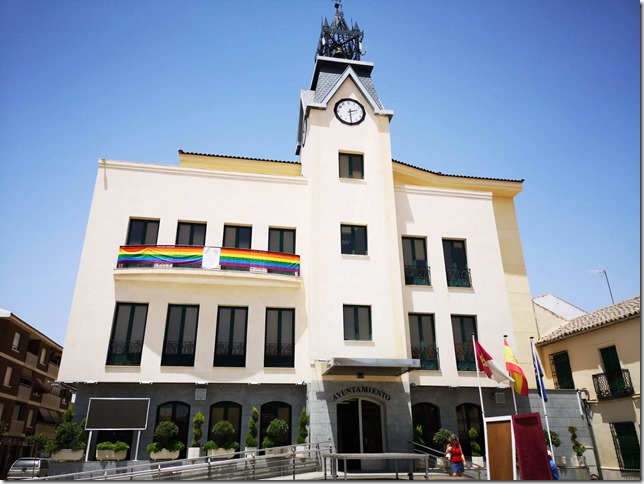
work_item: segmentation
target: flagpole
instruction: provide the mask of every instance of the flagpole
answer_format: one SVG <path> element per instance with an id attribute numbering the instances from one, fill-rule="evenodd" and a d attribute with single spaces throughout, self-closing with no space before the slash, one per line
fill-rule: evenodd
<path id="1" fill-rule="evenodd" d="M 550 450 L 554 459 L 554 454 L 553 447 L 548 419 L 545 405 L 545 401 L 543 397 L 544 393 L 544 389 L 542 386 L 542 379 L 540 375 L 537 367 L 535 365 L 535 373 L 537 388 L 539 392 L 542 403 L 545 421 L 546 421 L 548 439 L 550 446 Z M 531 347 L 533 359 L 533 363 L 536 361 L 540 369 L 544 367 L 541 364 L 540 360 L 533 341 L 534 337 L 530 337 Z"/>
<path id="2" fill-rule="evenodd" d="M 476 343 L 475 334 L 472 332 L 473 349 L 475 360 L 475 364 L 477 375 L 477 380 L 480 400 L 481 406 L 481 410 L 483 419 L 485 419 L 485 413 L 481 387 L 480 380 L 480 375 L 478 367 L 478 358 L 476 352 Z"/>
<path id="3" fill-rule="evenodd" d="M 511 391 L 513 398 L 514 407 L 515 411 L 515 415 L 518 415 L 516 399 L 515 393 L 514 382 L 511 386 Z M 507 344 L 506 337 L 507 339 L 507 335 L 504 335 L 504 345 Z"/>

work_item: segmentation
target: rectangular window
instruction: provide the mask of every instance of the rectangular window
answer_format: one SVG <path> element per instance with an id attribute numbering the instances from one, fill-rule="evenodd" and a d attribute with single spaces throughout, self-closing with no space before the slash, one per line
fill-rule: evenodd
<path id="1" fill-rule="evenodd" d="M 405 284 L 410 285 L 430 285 L 430 277 L 426 249 L 426 242 L 424 238 L 402 237 L 403 257 L 405 280 Z"/>
<path id="2" fill-rule="evenodd" d="M 247 315 L 248 309 L 245 307 L 219 307 L 218 312 L 215 351 L 213 366 L 245 367 L 247 327 Z"/>
<path id="3" fill-rule="evenodd" d="M 148 304 L 122 303 L 117 303 L 116 307 L 106 363 L 108 365 L 140 366 L 141 358 L 148 308 Z"/>
<path id="4" fill-rule="evenodd" d="M 163 366 L 194 366 L 198 315 L 199 311 L 199 306 L 193 305 L 169 305 L 166 326 L 161 364 Z"/>
<path id="5" fill-rule="evenodd" d="M 5 387 L 11 387 L 11 381 L 12 377 L 13 369 L 11 366 L 7 366 L 4 378 L 4 383 L 3 383 Z"/>
<path id="6" fill-rule="evenodd" d="M 224 237 L 222 246 L 228 248 L 251 249 L 251 244 L 252 228 L 245 226 L 238 226 L 226 225 L 224 228 Z M 242 266 L 226 265 L 222 264 L 221 269 L 226 270 L 250 271 L 250 266 Z"/>
<path id="7" fill-rule="evenodd" d="M 576 388 L 574 383 L 567 351 L 556 353 L 550 355 L 551 370 L 552 371 L 555 388 L 560 389 L 574 389 Z"/>
<path id="8" fill-rule="evenodd" d="M 23 421 L 25 420 L 26 413 L 26 409 L 25 405 L 20 403 L 16 403 L 14 407 L 12 418 L 12 420 Z"/>
<path id="9" fill-rule="evenodd" d="M 428 370 L 439 370 L 438 350 L 436 346 L 434 319 L 434 314 L 418 314 L 410 313 L 409 317 L 411 348 L 412 358 L 416 359 L 420 359 L 421 369 Z"/>
<path id="10" fill-rule="evenodd" d="M 617 422 L 615 423 L 610 423 L 611 432 L 620 468 L 623 471 L 640 471 L 640 446 L 634 422 Z"/>
<path id="11" fill-rule="evenodd" d="M 618 354 L 615 346 L 611 346 L 609 347 L 601 348 L 600 352 L 605 374 L 605 377 L 609 387 L 611 396 L 620 396 L 628 393 L 629 389 L 622 370 Z"/>
<path id="12" fill-rule="evenodd" d="M 368 306 L 343 305 L 344 332 L 344 340 L 371 341 L 372 339 L 371 312 L 371 308 Z"/>
<path id="13" fill-rule="evenodd" d="M 156 245 L 157 241 L 159 226 L 159 220 L 130 219 L 126 245 Z"/>
<path id="14" fill-rule="evenodd" d="M 32 427 L 33 419 L 34 412 L 33 409 L 29 409 L 26 423 L 26 427 Z"/>
<path id="15" fill-rule="evenodd" d="M 179 222 L 177 228 L 176 245 L 199 246 L 205 246 L 206 223 L 197 223 Z"/>
<path id="16" fill-rule="evenodd" d="M 19 347 L 21 336 L 22 335 L 18 332 L 17 331 L 14 335 L 13 341 L 12 344 L 12 350 L 17 351 L 19 351 Z"/>
<path id="17" fill-rule="evenodd" d="M 264 361 L 264 367 L 294 367 L 294 309 L 278 309 L 268 308 L 266 312 L 266 335 Z"/>
<path id="18" fill-rule="evenodd" d="M 345 225 L 341 225 L 341 253 L 344 254 L 367 255 L 367 226 Z"/>
<path id="19" fill-rule="evenodd" d="M 478 340 L 475 316 L 459 316 L 451 316 L 453 334 L 453 338 L 458 371 L 476 371 L 475 355 L 473 349 L 472 333 Z"/>
<path id="20" fill-rule="evenodd" d="M 471 279 L 467 261 L 465 242 L 464 240 L 453 240 L 443 239 L 443 247 L 448 287 L 471 287 Z"/>
<path id="21" fill-rule="evenodd" d="M 295 237 L 296 231 L 293 229 L 269 228 L 269 234 L 268 251 L 289 254 L 295 254 Z M 275 269 L 269 269 L 267 272 L 281 274 L 292 275 L 292 272 L 282 271 Z"/>
<path id="22" fill-rule="evenodd" d="M 364 170 L 363 155 L 353 154 L 346 154 L 340 153 L 339 158 L 339 168 L 340 178 L 364 179 Z"/>

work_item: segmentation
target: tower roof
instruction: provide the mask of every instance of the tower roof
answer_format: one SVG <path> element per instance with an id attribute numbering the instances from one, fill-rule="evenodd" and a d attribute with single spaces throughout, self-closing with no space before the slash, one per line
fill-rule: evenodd
<path id="1" fill-rule="evenodd" d="M 359 29 L 357 22 L 352 24 L 350 28 L 345 20 L 343 14 L 341 0 L 337 0 L 335 3 L 336 12 L 333 20 L 329 26 L 328 19 L 325 18 L 322 24 L 320 37 L 317 49 L 317 56 L 332 57 L 353 60 L 360 60 L 361 56 L 365 54 L 362 50 L 362 40 L 365 33 Z"/>

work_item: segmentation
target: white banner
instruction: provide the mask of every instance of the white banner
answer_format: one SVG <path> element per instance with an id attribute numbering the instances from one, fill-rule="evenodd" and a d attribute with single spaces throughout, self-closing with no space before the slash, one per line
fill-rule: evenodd
<path id="1" fill-rule="evenodd" d="M 220 255 L 221 249 L 218 247 L 204 247 L 202 262 L 202 269 L 215 269 L 219 268 L 220 259 Z"/>

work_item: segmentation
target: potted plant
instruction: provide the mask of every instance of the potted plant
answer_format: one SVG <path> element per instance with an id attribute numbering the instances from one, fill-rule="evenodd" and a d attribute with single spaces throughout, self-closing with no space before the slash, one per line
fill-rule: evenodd
<path id="1" fill-rule="evenodd" d="M 151 460 L 177 459 L 181 450 L 185 445 L 175 438 L 179 432 L 179 428 L 174 422 L 168 421 L 163 421 L 158 424 L 154 433 L 155 441 L 149 444 L 146 449 L 150 455 Z"/>
<path id="2" fill-rule="evenodd" d="M 266 431 L 266 435 L 262 442 L 262 448 L 266 449 L 266 454 L 279 454 L 283 452 L 283 449 L 272 449 L 288 435 L 289 430 L 289 426 L 283 419 L 275 418 L 270 422 Z"/>
<path id="3" fill-rule="evenodd" d="M 561 440 L 558 434 L 554 431 L 550 431 L 550 439 L 548 438 L 548 434 L 547 430 L 543 429 L 543 433 L 545 441 L 546 448 L 549 449 L 550 447 L 550 440 L 555 448 L 559 447 L 561 444 Z M 566 456 L 561 456 L 555 455 L 554 459 L 557 466 L 566 467 Z"/>
<path id="4" fill-rule="evenodd" d="M 248 431 L 245 437 L 245 449 L 249 456 L 255 456 L 257 449 L 257 434 L 258 436 L 257 422 L 259 418 L 259 414 L 257 408 L 253 407 L 252 409 L 248 426 Z"/>
<path id="5" fill-rule="evenodd" d="M 454 433 L 450 430 L 445 428 L 441 428 L 435 432 L 432 438 L 433 443 L 441 447 L 445 451 L 449 442 L 450 437 Z M 449 462 L 446 458 L 442 457 L 437 457 L 437 467 L 449 467 Z"/>
<path id="6" fill-rule="evenodd" d="M 239 442 L 233 441 L 232 436 L 236 433 L 232 424 L 228 420 L 223 420 L 216 423 L 212 428 L 213 440 L 209 440 L 204 444 L 203 449 L 207 451 L 209 457 L 229 459 L 234 456 L 235 451 L 239 449 Z"/>
<path id="7" fill-rule="evenodd" d="M 46 447 L 50 440 L 49 437 L 42 433 L 35 433 L 37 434 L 30 435 L 25 438 L 27 444 L 34 448 L 34 455 L 41 456 Z"/>
<path id="8" fill-rule="evenodd" d="M 57 426 L 53 437 L 46 445 L 45 450 L 51 453 L 51 459 L 58 461 L 78 461 L 83 458 L 86 441 L 86 437 L 84 427 L 85 419 L 79 424 L 73 422 L 73 411 L 69 408 L 63 415 L 62 422 Z"/>
<path id="9" fill-rule="evenodd" d="M 577 459 L 576 467 L 585 467 L 586 465 L 585 457 L 583 455 L 587 449 L 586 447 L 577 440 L 577 427 L 570 425 L 567 430 L 571 433 L 572 449 L 575 452 Z"/>
<path id="10" fill-rule="evenodd" d="M 198 458 L 200 455 L 201 445 L 200 440 L 203 435 L 202 427 L 205 422 L 205 416 L 200 412 L 198 412 L 193 419 L 193 437 L 191 443 L 191 445 L 188 449 L 188 458 Z"/>
<path id="11" fill-rule="evenodd" d="M 302 410 L 298 419 L 298 434 L 296 438 L 298 457 L 304 458 L 308 457 L 308 447 L 306 444 L 306 440 L 308 436 L 308 432 L 307 427 L 309 423 L 310 418 L 308 412 L 307 414 L 306 408 L 302 408 Z"/>
<path id="12" fill-rule="evenodd" d="M 425 445 L 425 443 L 423 437 L 423 430 L 421 425 L 419 425 L 414 428 L 413 437 L 413 442 L 417 444 L 424 445 Z"/>
<path id="13" fill-rule="evenodd" d="M 131 447 L 126 443 L 121 441 L 113 442 L 108 442 L 97 443 L 96 450 L 96 460 L 99 461 L 113 460 L 116 461 L 124 460 L 126 458 L 127 450 Z"/>
<path id="14" fill-rule="evenodd" d="M 468 432 L 470 443 L 472 464 L 482 467 L 484 466 L 484 458 L 481 454 L 481 448 L 478 442 L 479 432 L 474 428 L 470 428 Z"/>

